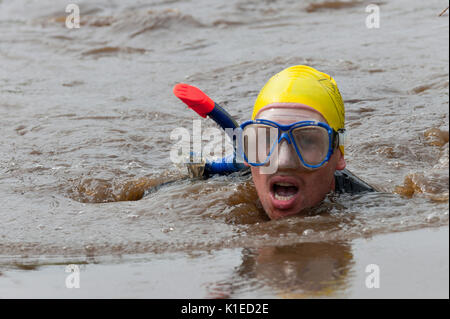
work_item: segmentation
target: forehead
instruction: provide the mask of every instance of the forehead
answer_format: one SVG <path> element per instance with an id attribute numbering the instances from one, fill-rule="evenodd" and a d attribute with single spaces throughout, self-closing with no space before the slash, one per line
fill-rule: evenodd
<path id="1" fill-rule="evenodd" d="M 310 120 L 323 122 L 328 124 L 324 117 L 320 113 L 309 107 L 300 104 L 296 105 L 292 102 L 290 105 L 278 106 L 267 108 L 261 111 L 257 116 L 258 119 L 264 119 L 273 121 L 277 122 L 281 124 L 290 124 L 295 122 L 304 121 Z"/>

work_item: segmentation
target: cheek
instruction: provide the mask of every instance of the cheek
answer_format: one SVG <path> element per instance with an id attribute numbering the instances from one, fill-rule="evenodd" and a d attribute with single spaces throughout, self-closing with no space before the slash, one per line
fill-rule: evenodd
<path id="1" fill-rule="evenodd" d="M 256 189 L 258 193 L 259 197 L 264 194 L 268 193 L 267 185 L 268 175 L 266 174 L 260 174 L 259 169 L 260 168 L 252 167 L 251 169 L 253 181 Z"/>
<path id="2" fill-rule="evenodd" d="M 327 164 L 316 171 L 309 173 L 304 174 L 302 177 L 305 183 L 306 188 L 305 193 L 307 193 L 309 198 L 310 198 L 314 201 L 318 197 L 324 196 L 322 195 L 328 192 L 332 186 L 332 183 L 334 179 L 334 173 L 336 169 L 337 159 L 336 157 L 332 156 Z"/>
<path id="3" fill-rule="evenodd" d="M 316 190 L 319 194 L 328 192 L 329 191 L 331 186 L 334 179 L 334 174 L 336 167 L 336 161 L 337 160 L 333 159 L 324 167 L 323 167 L 313 174 L 314 175 L 311 179 L 310 182 L 316 185 Z"/>
<path id="4" fill-rule="evenodd" d="M 257 189 L 261 187 L 262 183 L 262 176 L 259 172 L 259 169 L 255 167 L 251 167 L 252 176 L 254 184 Z"/>
<path id="5" fill-rule="evenodd" d="M 342 156 L 339 150 L 338 150 L 334 152 L 330 159 L 328 163 L 328 165 L 326 165 L 327 170 L 330 172 L 334 173 L 337 167 L 338 163 Z"/>

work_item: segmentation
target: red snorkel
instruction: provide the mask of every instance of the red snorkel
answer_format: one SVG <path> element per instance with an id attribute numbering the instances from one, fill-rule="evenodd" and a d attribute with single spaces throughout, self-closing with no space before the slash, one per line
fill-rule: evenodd
<path id="1" fill-rule="evenodd" d="M 193 86 L 187 84 L 179 83 L 173 89 L 173 93 L 180 99 L 190 108 L 197 112 L 200 116 L 204 118 L 213 110 L 215 106 L 215 102 L 199 89 Z"/>

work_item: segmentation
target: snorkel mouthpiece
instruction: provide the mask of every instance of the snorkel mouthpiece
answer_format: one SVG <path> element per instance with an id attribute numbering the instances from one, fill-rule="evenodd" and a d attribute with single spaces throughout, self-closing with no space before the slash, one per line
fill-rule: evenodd
<path id="1" fill-rule="evenodd" d="M 228 112 L 215 102 L 199 89 L 193 86 L 183 83 L 179 83 L 173 88 L 173 92 L 176 96 L 197 113 L 205 119 L 207 115 L 212 119 L 224 130 L 229 134 L 230 138 L 234 141 L 235 137 L 233 131 L 235 129 L 239 127 L 238 123 L 234 119 Z M 191 176 L 200 176 L 214 174 L 226 174 L 239 171 L 246 169 L 246 166 L 242 163 L 236 162 L 236 153 L 234 153 L 221 159 L 214 161 L 201 163 L 195 163 L 191 161 L 187 166 Z M 226 130 L 230 128 L 233 130 Z"/>
<path id="2" fill-rule="evenodd" d="M 173 93 L 189 107 L 199 114 L 200 116 L 204 118 L 213 110 L 215 106 L 215 102 L 210 98 L 206 94 L 196 87 L 183 83 L 179 83 L 173 88 Z"/>

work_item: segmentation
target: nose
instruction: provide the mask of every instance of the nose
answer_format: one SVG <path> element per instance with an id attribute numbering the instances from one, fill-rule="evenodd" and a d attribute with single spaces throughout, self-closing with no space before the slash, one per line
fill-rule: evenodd
<path id="1" fill-rule="evenodd" d="M 301 166 L 300 161 L 292 143 L 288 143 L 286 139 L 282 139 L 282 140 L 278 146 L 278 169 L 299 169 Z"/>

